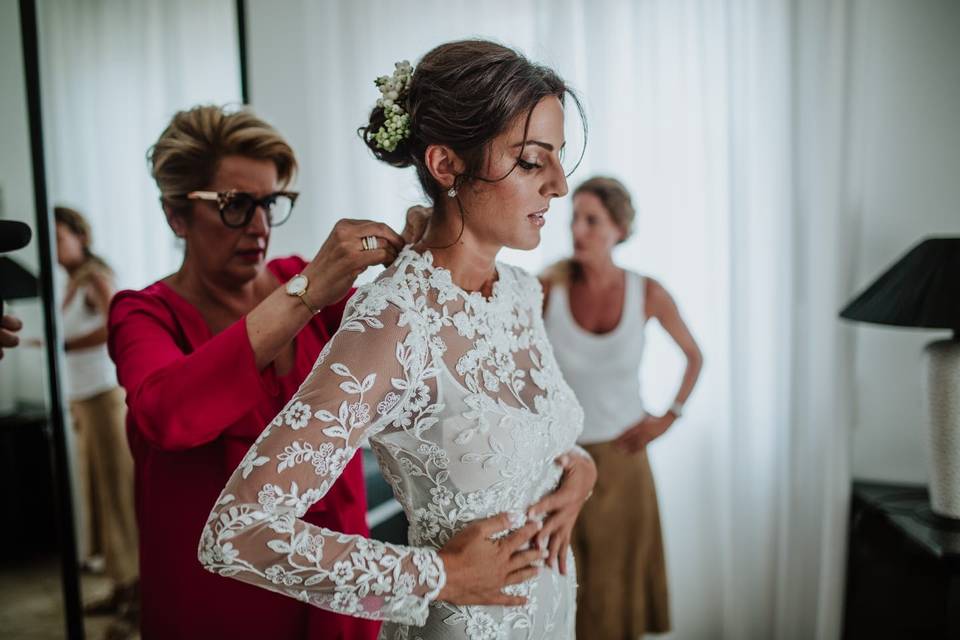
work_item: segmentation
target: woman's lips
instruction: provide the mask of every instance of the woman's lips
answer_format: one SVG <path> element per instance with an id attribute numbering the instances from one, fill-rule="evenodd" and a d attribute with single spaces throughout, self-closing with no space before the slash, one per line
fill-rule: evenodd
<path id="1" fill-rule="evenodd" d="M 264 249 L 249 249 L 247 250 L 241 250 L 236 252 L 236 255 L 241 259 L 247 262 L 255 263 L 260 261 L 264 254 Z"/>
<path id="2" fill-rule="evenodd" d="M 545 213 L 547 212 L 547 208 L 528 215 L 528 219 L 538 228 L 542 228 L 545 223 Z"/>

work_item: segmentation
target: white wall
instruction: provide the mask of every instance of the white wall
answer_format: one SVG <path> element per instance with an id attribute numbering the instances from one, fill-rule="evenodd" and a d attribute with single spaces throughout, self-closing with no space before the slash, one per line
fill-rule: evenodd
<path id="1" fill-rule="evenodd" d="M 864 166 L 852 167 L 853 191 L 860 195 L 853 204 L 863 221 L 857 260 L 856 291 L 860 291 L 919 240 L 933 234 L 960 236 L 960 3 L 953 0 L 857 0 L 854 15 L 854 83 L 851 108 L 853 126 Z M 856 326 L 856 407 L 853 464 L 855 478 L 924 482 L 929 471 L 922 415 L 923 406 L 921 349 L 926 342 L 948 335 L 943 332 L 862 325 Z"/>

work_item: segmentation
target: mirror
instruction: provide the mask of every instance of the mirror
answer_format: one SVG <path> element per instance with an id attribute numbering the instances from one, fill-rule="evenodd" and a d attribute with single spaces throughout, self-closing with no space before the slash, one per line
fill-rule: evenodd
<path id="1" fill-rule="evenodd" d="M 36 154 L 39 128 L 38 115 L 29 107 L 35 104 L 36 74 L 29 57 L 35 62 L 35 41 L 32 34 L 32 3 L 0 3 L 0 45 L 4 62 L 0 69 L 0 136 L 4 141 L 4 153 L 0 155 L 0 219 L 3 223 L 4 254 L 0 255 L 0 294 L 4 313 L 21 319 L 20 346 L 5 350 L 0 365 L 0 478 L 9 493 L 0 540 L 0 626 L 11 637 L 63 637 L 67 630 L 75 638 L 79 629 L 77 587 L 73 548 L 69 473 L 64 464 L 67 458 L 56 371 L 59 350 L 48 347 L 56 328 L 49 306 L 50 279 L 41 277 L 42 267 L 49 256 L 36 212 L 43 207 L 42 175 L 35 182 L 37 168 L 42 173 L 42 158 Z M 23 242 L 12 242 L 19 228 L 11 225 L 25 225 L 33 229 L 32 240 L 21 249 L 10 250 Z"/>

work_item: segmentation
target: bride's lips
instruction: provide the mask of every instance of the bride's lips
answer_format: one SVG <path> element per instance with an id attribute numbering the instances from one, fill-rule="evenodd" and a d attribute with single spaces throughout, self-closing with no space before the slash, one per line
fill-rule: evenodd
<path id="1" fill-rule="evenodd" d="M 542 228 L 544 226 L 545 222 L 544 216 L 548 210 L 548 207 L 535 212 L 528 215 L 528 219 L 538 228 Z"/>

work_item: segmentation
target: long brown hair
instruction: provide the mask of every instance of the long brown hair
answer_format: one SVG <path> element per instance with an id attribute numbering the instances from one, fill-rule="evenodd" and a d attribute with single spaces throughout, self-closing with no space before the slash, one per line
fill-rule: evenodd
<path id="1" fill-rule="evenodd" d="M 99 271 L 113 277 L 113 272 L 108 263 L 91 249 L 92 243 L 92 233 L 90 225 L 86 218 L 78 211 L 69 207 L 61 206 L 55 206 L 54 211 L 55 223 L 61 224 L 81 240 L 85 261 L 78 270 L 78 274 Z"/>

